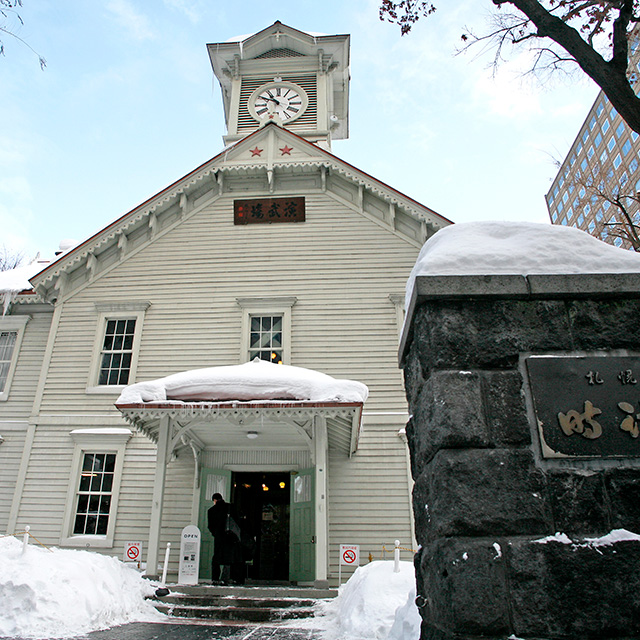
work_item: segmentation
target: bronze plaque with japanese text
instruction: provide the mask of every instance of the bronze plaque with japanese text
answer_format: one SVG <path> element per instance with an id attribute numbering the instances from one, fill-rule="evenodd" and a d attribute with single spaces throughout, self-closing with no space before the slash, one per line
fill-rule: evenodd
<path id="1" fill-rule="evenodd" d="M 305 197 L 289 197 L 287 198 L 269 198 L 234 200 L 234 225 L 240 225 L 266 223 L 305 222 Z"/>
<path id="2" fill-rule="evenodd" d="M 550 356 L 530 356 L 525 359 L 543 458 L 585 458 L 640 457 L 640 356 Z"/>

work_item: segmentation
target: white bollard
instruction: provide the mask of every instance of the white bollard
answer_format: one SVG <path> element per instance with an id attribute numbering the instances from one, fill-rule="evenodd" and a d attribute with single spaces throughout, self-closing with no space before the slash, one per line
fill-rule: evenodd
<path id="1" fill-rule="evenodd" d="M 22 552 L 23 556 L 25 554 L 27 549 L 29 536 L 30 526 L 26 525 L 28 526 L 25 526 L 25 532 L 23 538 L 23 547 Z"/>
<path id="2" fill-rule="evenodd" d="M 167 543 L 167 547 L 166 549 L 163 569 L 162 580 L 161 584 L 164 588 L 166 585 L 166 581 L 169 559 L 171 543 Z"/>
<path id="3" fill-rule="evenodd" d="M 400 570 L 400 542 L 399 540 L 395 540 L 394 559 L 394 572 L 399 574 Z"/>

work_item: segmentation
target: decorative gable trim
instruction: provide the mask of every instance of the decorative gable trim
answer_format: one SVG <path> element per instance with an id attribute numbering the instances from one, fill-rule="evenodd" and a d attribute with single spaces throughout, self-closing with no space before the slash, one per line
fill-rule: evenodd
<path id="1" fill-rule="evenodd" d="M 321 190 L 339 198 L 355 210 L 367 213 L 367 204 L 373 196 L 386 204 L 381 210 L 376 204 L 374 214 L 369 217 L 414 243 L 421 243 L 436 230 L 450 223 L 447 219 L 299 136 L 271 122 L 230 147 L 117 220 L 53 263 L 31 279 L 40 301 L 55 302 L 99 277 L 181 222 L 226 193 L 225 175 L 264 176 L 272 192 L 276 183 L 277 177 L 295 173 L 319 173 Z M 335 175 L 359 188 L 358 202 L 346 200 L 331 190 Z M 405 234 L 397 221 L 402 216 L 411 218 L 425 226 L 420 234 Z M 84 263 L 89 278 L 79 279 L 77 268 Z M 287 148 L 287 153 L 277 153 Z"/>

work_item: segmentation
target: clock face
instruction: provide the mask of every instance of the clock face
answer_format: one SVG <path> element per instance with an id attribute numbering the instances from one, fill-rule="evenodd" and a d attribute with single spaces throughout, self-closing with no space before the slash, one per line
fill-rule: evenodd
<path id="1" fill-rule="evenodd" d="M 255 90 L 249 99 L 248 104 L 249 111 L 254 118 L 261 121 L 278 118 L 284 124 L 291 122 L 303 114 L 308 105 L 308 98 L 305 91 L 300 87 L 292 83 L 282 81 L 274 82 L 263 85 Z"/>

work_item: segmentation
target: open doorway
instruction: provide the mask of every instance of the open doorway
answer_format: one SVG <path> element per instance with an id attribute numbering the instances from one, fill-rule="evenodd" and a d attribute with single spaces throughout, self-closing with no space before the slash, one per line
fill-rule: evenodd
<path id="1" fill-rule="evenodd" d="M 240 519 L 240 525 L 243 532 L 243 555 L 245 563 L 247 581 L 257 583 L 272 583 L 278 581 L 289 581 L 289 538 L 290 516 L 290 474 L 286 472 L 234 472 L 232 476 L 232 494 L 231 498 Z"/>

